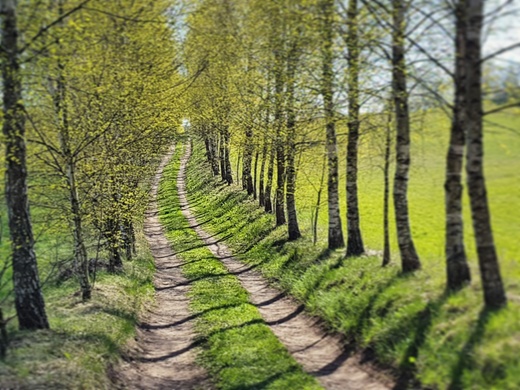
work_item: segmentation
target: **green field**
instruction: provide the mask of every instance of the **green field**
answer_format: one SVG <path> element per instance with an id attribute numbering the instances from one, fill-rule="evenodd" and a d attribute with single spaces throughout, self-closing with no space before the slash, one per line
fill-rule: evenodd
<path id="1" fill-rule="evenodd" d="M 470 287 L 451 295 L 445 294 L 443 193 L 444 163 L 448 134 L 448 121 L 439 115 L 430 114 L 414 132 L 410 194 L 411 220 L 414 237 L 424 266 L 422 270 L 410 276 L 401 276 L 395 240 L 393 236 L 393 266 L 381 269 L 378 255 L 344 260 L 342 251 L 329 253 L 326 249 L 326 198 L 321 206 L 318 245 L 311 244 L 310 215 L 316 201 L 316 187 L 319 183 L 323 153 L 319 146 L 302 154 L 298 182 L 297 206 L 304 239 L 287 243 L 285 227 L 273 229 L 273 216 L 264 214 L 237 186 L 227 187 L 212 178 L 204 162 L 203 147 L 198 143 L 188 171 L 188 188 L 209 229 L 232 237 L 228 240 L 243 261 L 257 265 L 265 275 L 306 304 L 308 310 L 326 319 L 332 328 L 339 330 L 355 341 L 359 348 L 374 354 L 379 362 L 399 369 L 402 381 L 415 376 L 425 385 L 440 388 L 479 388 L 516 389 L 520 384 L 520 358 L 518 353 L 520 334 L 520 307 L 518 303 L 518 223 L 520 215 L 520 195 L 516 190 L 518 186 L 520 135 L 499 126 L 486 125 L 486 171 L 495 235 L 510 302 L 507 308 L 498 312 L 483 311 L 482 295 L 476 263 L 467 203 L 465 209 L 467 244 L 473 272 L 473 281 Z M 365 133 L 362 140 L 360 168 L 360 195 L 362 226 L 367 249 L 382 250 L 382 157 L 378 154 L 377 135 Z M 520 124 L 518 117 L 501 114 L 488 119 L 509 128 Z M 344 140 L 342 136 L 341 155 L 344 168 Z M 344 188 L 344 174 L 341 179 Z"/>
<path id="2" fill-rule="evenodd" d="M 445 161 L 449 137 L 449 119 L 441 113 L 421 113 L 412 118 L 414 126 L 412 136 L 412 166 L 410 174 L 409 201 L 412 232 L 419 255 L 426 269 L 444 267 L 444 197 Z M 505 280 L 509 287 L 509 293 L 515 293 L 520 275 L 520 243 L 518 237 L 520 233 L 520 146 L 520 111 L 491 115 L 485 127 L 485 172 L 492 217 L 493 230 Z M 374 121 L 362 125 L 359 156 L 359 198 L 362 234 L 367 250 L 383 251 L 383 146 L 384 128 L 373 129 Z M 311 223 L 311 215 L 316 205 L 317 193 L 320 183 L 324 154 L 324 145 L 319 145 L 302 150 L 299 160 L 296 196 L 300 227 L 309 230 Z M 346 237 L 346 130 L 340 122 L 338 129 L 340 168 L 340 205 L 345 238 Z M 465 192 L 464 199 L 465 243 L 472 266 L 474 281 L 478 282 L 475 244 L 471 222 L 468 197 Z M 327 198 L 326 175 L 319 214 L 318 235 L 320 240 L 327 240 Z M 393 204 L 390 198 L 390 229 L 393 261 L 399 263 L 397 240 L 393 218 Z M 318 129 L 310 132 L 305 140 L 324 141 L 324 129 Z M 233 168 L 236 168 L 236 155 L 233 155 Z"/>

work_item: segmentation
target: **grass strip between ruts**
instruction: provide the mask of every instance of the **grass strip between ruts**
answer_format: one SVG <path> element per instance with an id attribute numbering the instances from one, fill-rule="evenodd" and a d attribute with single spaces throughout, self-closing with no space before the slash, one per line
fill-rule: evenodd
<path id="1" fill-rule="evenodd" d="M 159 191 L 160 216 L 168 237 L 177 255 L 183 262 L 182 270 L 185 277 L 191 281 L 190 300 L 190 308 L 197 318 L 196 330 L 203 343 L 199 362 L 209 371 L 218 389 L 316 389 L 321 388 L 313 377 L 303 371 L 301 367 L 294 359 L 267 326 L 256 308 L 249 303 L 247 291 L 241 286 L 237 278 L 229 273 L 220 261 L 216 259 L 191 228 L 180 210 L 176 184 L 182 150 L 178 150 L 172 162 L 165 168 Z"/>

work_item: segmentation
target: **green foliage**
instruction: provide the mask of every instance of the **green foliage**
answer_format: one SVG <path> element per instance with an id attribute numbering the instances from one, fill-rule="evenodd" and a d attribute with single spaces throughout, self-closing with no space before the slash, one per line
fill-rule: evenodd
<path id="1" fill-rule="evenodd" d="M 236 254 L 246 263 L 257 266 L 262 273 L 305 304 L 307 309 L 325 319 L 331 327 L 353 339 L 359 347 L 373 351 L 379 361 L 401 370 L 403 375 L 414 374 L 424 385 L 442 388 L 486 388 L 515 389 L 520 382 L 520 360 L 516 352 L 520 333 L 520 308 L 516 301 L 511 302 L 507 308 L 497 313 L 483 311 L 480 288 L 477 282 L 452 296 L 444 293 L 445 275 L 443 265 L 436 262 L 435 252 L 427 258 L 426 239 L 422 238 L 424 255 L 428 260 L 425 269 L 409 276 L 402 276 L 395 264 L 382 269 L 380 256 L 367 256 L 351 259 L 343 259 L 343 252 L 327 252 L 324 234 L 316 246 L 312 245 L 310 229 L 304 229 L 304 238 L 294 242 L 287 242 L 285 227 L 274 229 L 274 216 L 263 213 L 253 201 L 235 187 L 228 187 L 216 182 L 211 176 L 204 160 L 202 146 L 195 142 L 195 153 L 188 167 L 188 193 L 195 204 L 200 219 L 207 220 L 206 228 L 220 236 L 226 235 Z M 423 175 L 424 185 L 430 186 L 431 175 Z M 511 279 L 507 278 L 510 292 L 516 291 Z M 501 191 L 496 185 L 491 191 Z M 433 214 L 436 210 L 422 210 Z M 509 271 L 505 262 L 505 275 Z M 430 243 L 431 247 L 439 244 Z"/>
<path id="2" fill-rule="evenodd" d="M 257 309 L 249 303 L 247 291 L 242 288 L 237 278 L 229 273 L 222 264 L 215 258 L 189 226 L 179 207 L 176 183 L 179 166 L 179 152 L 173 162 L 165 169 L 159 192 L 160 215 L 168 236 L 184 264 L 182 268 L 184 276 L 192 281 L 190 294 L 191 302 L 190 307 L 197 319 L 196 330 L 202 342 L 201 362 L 208 370 L 216 382 L 217 387 L 223 389 L 286 389 L 290 388 L 307 389 L 315 389 L 320 388 L 312 377 L 304 372 L 264 322 Z"/>

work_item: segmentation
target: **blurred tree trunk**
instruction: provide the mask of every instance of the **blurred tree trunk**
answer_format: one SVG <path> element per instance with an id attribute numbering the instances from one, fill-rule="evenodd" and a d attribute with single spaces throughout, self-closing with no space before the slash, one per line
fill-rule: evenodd
<path id="1" fill-rule="evenodd" d="M 466 52 L 467 14 L 463 2 L 459 1 L 455 8 L 456 26 L 455 51 L 455 75 L 454 84 L 455 92 L 453 114 L 451 126 L 449 147 L 447 155 L 445 190 L 446 224 L 446 245 L 445 250 L 446 256 L 447 286 L 449 290 L 457 290 L 469 283 L 471 278 L 464 245 L 462 210 L 462 174 L 465 140 L 464 128 L 466 123 L 465 117 L 466 97 L 466 63 L 465 58 Z"/>
<path id="2" fill-rule="evenodd" d="M 421 265 L 414 244 L 410 227 L 408 203 L 408 187 L 410 163 L 410 122 L 408 102 L 407 79 L 407 67 L 405 57 L 405 30 L 406 8 L 405 0 L 392 0 L 393 10 L 392 59 L 393 91 L 397 130 L 396 135 L 396 165 L 393 190 L 396 225 L 403 272 L 409 272 L 419 269 Z"/>
<path id="3" fill-rule="evenodd" d="M 275 200 L 275 208 L 276 226 L 280 226 L 286 223 L 285 212 L 285 181 L 286 177 L 285 166 L 285 145 L 284 147 L 285 138 L 283 134 L 283 125 L 282 121 L 284 86 L 284 78 L 283 61 L 280 46 L 275 51 L 275 97 L 274 118 L 274 122 L 276 129 L 276 166 L 277 168 Z M 284 45 L 280 41 L 279 45 Z"/>
<path id="4" fill-rule="evenodd" d="M 246 129 L 245 135 L 246 137 L 244 150 L 243 171 L 243 178 L 242 176 L 244 190 L 247 190 L 248 195 L 253 195 L 254 191 L 253 178 L 252 174 L 253 152 L 253 131 L 249 125 Z"/>
<path id="5" fill-rule="evenodd" d="M 297 216 L 295 196 L 296 186 L 296 170 L 295 161 L 296 147 L 295 143 L 296 137 L 296 117 L 294 104 L 295 98 L 295 81 L 297 62 L 298 62 L 297 43 L 295 42 L 288 53 L 287 68 L 287 104 L 286 108 L 287 120 L 287 181 L 286 196 L 288 220 L 288 236 L 289 240 L 295 240 L 301 237 Z"/>
<path id="6" fill-rule="evenodd" d="M 272 213 L 273 210 L 272 205 L 272 201 L 271 197 L 273 177 L 274 171 L 274 164 L 275 148 L 274 141 L 272 141 L 270 146 L 269 155 L 269 159 L 267 175 L 267 179 L 265 192 L 264 196 L 265 210 L 268 213 Z"/>
<path id="7" fill-rule="evenodd" d="M 225 151 L 225 144 L 223 131 L 221 130 L 219 133 L 219 155 L 220 169 L 221 177 L 222 181 L 226 181 L 227 176 L 226 172 Z"/>
<path id="8" fill-rule="evenodd" d="M 267 136 L 265 136 L 264 139 L 263 143 L 261 160 L 259 177 L 259 181 L 258 194 L 259 204 L 262 208 L 265 204 L 265 200 L 264 179 L 265 168 L 267 156 Z"/>
<path id="9" fill-rule="evenodd" d="M 225 172 L 225 179 L 228 185 L 234 184 L 233 183 L 232 170 L 231 166 L 230 157 L 230 147 L 229 143 L 230 141 L 229 130 L 226 125 L 224 132 L 224 150 Z M 238 173 L 237 171 L 237 175 L 238 177 Z"/>
<path id="10" fill-rule="evenodd" d="M 467 27 L 465 64 L 467 81 L 466 100 L 466 123 L 467 138 L 466 143 L 467 147 L 466 170 L 472 217 L 485 302 L 487 307 L 496 308 L 504 306 L 507 302 L 499 267 L 498 259 L 492 231 L 483 166 L 483 128 L 482 124 L 483 114 L 482 89 L 481 36 L 482 32 L 484 0 L 465 0 L 468 23 Z"/>
<path id="11" fill-rule="evenodd" d="M 393 116 L 390 110 L 388 113 L 388 122 L 386 128 L 385 150 L 384 159 L 384 202 L 383 219 L 384 241 L 383 261 L 381 265 L 385 266 L 389 264 L 391 259 L 390 239 L 389 228 L 389 203 L 390 181 L 390 174 L 391 140 L 392 118 Z"/>
<path id="12" fill-rule="evenodd" d="M 336 249 L 344 246 L 344 242 L 339 205 L 338 161 L 336 133 L 335 131 L 334 92 L 333 48 L 334 34 L 334 0 L 321 0 L 320 2 L 322 17 L 322 32 L 323 36 L 322 51 L 322 91 L 326 128 L 326 147 L 328 159 L 328 214 L 329 218 L 328 241 L 328 249 Z"/>
<path id="13" fill-rule="evenodd" d="M 20 64 L 18 42 L 19 33 L 17 23 L 15 0 L 9 0 L 1 2 L 0 9 L 3 18 L 2 29 L 2 53 L 3 99 L 3 131 L 6 148 L 5 194 L 8 213 L 12 255 L 13 279 L 16 311 L 20 329 L 43 329 L 49 327 L 39 277 L 36 256 L 34 250 L 34 239 L 31 222 L 27 191 L 27 177 L 25 127 L 25 115 L 22 100 L 22 76 L 20 70 Z"/>
<path id="14" fill-rule="evenodd" d="M 360 122 L 359 117 L 360 112 L 359 93 L 360 52 L 358 30 L 358 0 L 349 0 L 347 19 L 348 30 L 347 35 L 348 61 L 348 101 L 349 109 L 347 157 L 347 182 L 346 186 L 347 200 L 347 242 L 346 257 L 358 256 L 364 253 L 364 247 L 360 227 L 360 219 L 358 201 L 358 188 L 357 184 L 358 168 L 358 146 Z"/>
<path id="15" fill-rule="evenodd" d="M 256 149 L 254 157 L 253 176 L 253 199 L 255 200 L 257 199 L 258 189 L 258 184 L 257 186 L 258 180 L 258 167 L 259 153 L 258 149 Z"/>

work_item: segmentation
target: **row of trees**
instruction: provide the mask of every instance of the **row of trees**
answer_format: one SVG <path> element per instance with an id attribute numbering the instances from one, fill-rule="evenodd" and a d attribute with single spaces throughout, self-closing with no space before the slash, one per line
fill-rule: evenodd
<path id="1" fill-rule="evenodd" d="M 134 224 L 143 214 L 147 199 L 143 178 L 152 176 L 154 164 L 171 142 L 181 119 L 178 109 L 172 104 L 181 94 L 175 39 L 169 20 L 172 11 L 170 2 L 161 0 L 152 2 L 131 0 L 102 1 L 92 0 L 75 0 L 17 1 L 1 1 L 2 33 L 2 64 L 4 109 L 3 128 L 6 151 L 6 185 L 5 190 L 11 240 L 14 301 L 20 329 L 36 329 L 49 327 L 42 294 L 29 209 L 28 184 L 38 179 L 49 200 L 45 205 L 56 218 L 65 219 L 70 227 L 72 242 L 73 272 L 77 275 L 83 300 L 90 300 L 92 293 L 92 276 L 89 269 L 89 252 L 107 253 L 109 272 L 121 272 L 124 258 L 131 259 L 135 252 Z M 39 176 L 30 176 L 33 169 Z"/>
<path id="2" fill-rule="evenodd" d="M 328 249 L 346 248 L 346 256 L 359 256 L 365 252 L 360 225 L 357 184 L 359 140 L 362 122 L 382 113 L 391 112 L 391 126 L 381 126 L 386 135 L 385 194 L 385 252 L 383 264 L 389 263 L 388 226 L 389 160 L 392 141 L 395 145 L 395 174 L 393 180 L 393 195 L 396 229 L 403 273 L 420 269 L 421 263 L 415 247 L 408 212 L 408 181 L 411 158 L 410 152 L 411 104 L 417 96 L 426 96 L 451 114 L 452 123 L 446 161 L 445 201 L 446 209 L 446 255 L 447 289 L 458 290 L 470 281 L 470 271 L 464 247 L 462 210 L 463 168 L 465 164 L 468 190 L 485 301 L 488 307 L 501 307 L 507 303 L 492 233 L 483 166 L 483 119 L 486 114 L 519 105 L 517 101 L 495 108 L 490 112 L 484 112 L 482 70 L 485 63 L 500 54 L 518 48 L 517 44 L 483 56 L 481 35 L 485 24 L 483 0 L 433 1 L 409 0 L 330 0 L 278 1 L 200 0 L 188 19 L 189 32 L 185 42 L 185 55 L 188 72 L 192 74 L 204 64 L 205 70 L 190 89 L 190 119 L 194 130 L 203 137 L 212 171 L 230 185 L 233 181 L 229 149 L 234 147 L 242 160 L 242 186 L 269 212 L 274 212 L 277 226 L 287 224 L 289 240 L 301 237 L 295 199 L 298 150 L 309 144 L 307 129 L 317 125 L 323 128 L 327 161 L 328 227 Z M 346 199 L 347 243 L 343 236 L 338 183 L 338 158 L 337 125 L 344 117 L 348 126 Z M 489 19 L 495 20 L 504 12 L 509 12 L 512 1 L 493 4 L 497 8 L 485 10 Z M 435 44 L 441 39 L 446 43 L 442 48 Z M 395 127 L 393 139 L 389 127 Z"/>

